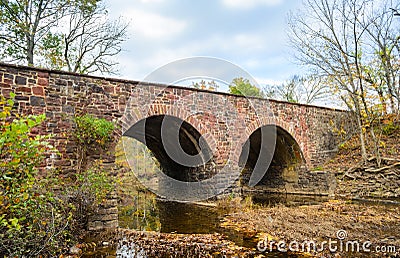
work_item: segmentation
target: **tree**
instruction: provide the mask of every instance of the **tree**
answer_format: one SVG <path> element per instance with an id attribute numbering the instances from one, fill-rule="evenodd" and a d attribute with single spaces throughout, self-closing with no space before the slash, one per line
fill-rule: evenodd
<path id="1" fill-rule="evenodd" d="M 326 98 L 328 93 L 327 86 L 323 83 L 321 78 L 313 75 L 307 76 L 303 76 L 295 75 L 280 85 L 270 85 L 266 87 L 267 96 L 271 98 L 276 98 L 281 100 L 290 102 L 295 103 L 301 103 L 310 104 L 315 102 Z"/>
<path id="2" fill-rule="evenodd" d="M 214 80 L 208 81 L 202 80 L 199 82 L 192 82 L 192 87 L 196 88 L 197 89 L 206 89 L 212 91 L 218 90 L 219 86 Z"/>
<path id="3" fill-rule="evenodd" d="M 67 32 L 58 32 L 54 35 L 50 34 L 48 38 L 50 44 L 55 41 L 55 47 L 45 47 L 44 50 L 47 61 L 50 67 L 61 69 L 65 69 L 71 72 L 84 73 L 92 73 L 97 72 L 115 74 L 117 62 L 111 58 L 122 52 L 121 44 L 127 39 L 127 32 L 128 24 L 119 19 L 112 21 L 107 18 L 107 11 L 104 6 L 99 3 L 95 7 L 82 11 L 79 7 L 61 22 L 66 24 Z"/>
<path id="4" fill-rule="evenodd" d="M 94 72 L 111 73 L 115 64 L 108 58 L 117 55 L 121 50 L 121 44 L 126 38 L 127 25 L 120 21 L 107 21 L 107 12 L 98 0 L 81 0 L 77 1 L 63 0 L 34 0 L 14 1 L 0 0 L 0 57 L 6 61 L 32 65 L 39 65 L 49 68 L 54 68 L 83 73 L 90 73 Z"/>
<path id="5" fill-rule="evenodd" d="M 11 61 L 15 61 L 22 62 L 23 60 L 29 65 L 34 65 L 34 55 L 37 47 L 45 36 L 49 33 L 51 29 L 57 26 L 58 22 L 68 10 L 69 1 L 65 0 L 51 0 L 47 1 L 39 0 L 12 1 L 4 0 L 0 0 L 0 17 L 1 21 L 0 30 L 1 31 L 0 38 L 1 49 L 2 58 L 6 58 Z"/>
<path id="6" fill-rule="evenodd" d="M 237 78 L 234 78 L 229 86 L 229 93 L 240 95 L 248 97 L 259 97 L 263 99 L 264 95 L 263 91 L 258 88 L 254 85 L 251 84 L 249 80 L 241 77 Z"/>
<path id="7" fill-rule="evenodd" d="M 391 112 L 399 112 L 400 98 L 400 82 L 398 79 L 400 75 L 400 63 L 398 57 L 400 54 L 400 47 L 399 43 L 400 39 L 400 33 L 399 18 L 393 16 L 398 16 L 398 12 L 392 8 L 392 1 L 382 1 L 380 10 L 379 10 L 371 14 L 366 21 L 360 21 L 362 27 L 365 28 L 368 39 L 372 44 L 370 44 L 371 53 L 372 53 L 370 62 L 365 68 L 365 78 L 372 88 L 378 93 L 381 104 L 382 104 L 384 113 L 388 112 L 386 107 L 388 103 Z M 394 7 L 398 8 L 400 5 L 399 3 Z"/>
<path id="8" fill-rule="evenodd" d="M 366 163 L 367 157 L 365 131 L 368 127 L 374 146 L 374 154 L 377 158 L 378 167 L 380 165 L 379 150 L 379 140 L 375 135 L 372 124 L 376 119 L 372 107 L 376 105 L 376 99 L 368 99 L 369 93 L 375 89 L 370 87 L 372 81 L 367 79 L 368 74 L 376 74 L 380 67 L 372 66 L 372 61 L 376 54 L 376 41 L 371 40 L 371 34 L 379 33 L 380 29 L 373 32 L 372 28 L 381 17 L 389 17 L 383 15 L 389 11 L 384 8 L 386 1 L 354 0 L 305 0 L 304 5 L 304 11 L 289 16 L 290 42 L 297 53 L 296 57 L 301 63 L 314 69 L 320 75 L 324 77 L 334 92 L 338 94 L 347 107 L 355 113 L 360 138 L 362 158 Z M 375 72 L 367 72 L 368 69 Z"/>

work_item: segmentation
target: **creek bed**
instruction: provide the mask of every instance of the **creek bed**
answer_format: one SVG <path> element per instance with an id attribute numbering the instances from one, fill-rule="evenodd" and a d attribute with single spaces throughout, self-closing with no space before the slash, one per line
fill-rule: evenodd
<path id="1" fill-rule="evenodd" d="M 193 204 L 161 201 L 147 196 L 146 201 L 138 202 L 120 207 L 120 229 L 115 237 L 118 241 L 103 241 L 109 245 L 105 247 L 97 246 L 96 251 L 88 251 L 82 257 L 168 257 L 172 254 L 182 257 L 211 255 L 216 257 L 229 256 L 235 253 L 245 257 L 252 257 L 261 253 L 257 251 L 257 244 L 259 240 L 256 235 L 246 230 L 239 230 L 235 227 L 223 226 L 223 220 L 230 220 L 232 210 L 216 207 Z M 271 207 L 278 206 L 287 207 L 324 206 L 328 199 L 323 197 L 288 196 L 276 195 L 257 196 L 252 198 L 255 204 Z M 274 252 L 262 253 L 263 257 L 304 257 L 303 253 Z M 386 207 L 398 207 L 397 203 L 385 204 L 368 202 L 361 207 L 375 206 Z M 399 223 L 397 229 L 392 227 L 382 229 L 388 231 L 386 235 L 395 235 L 400 225 Z M 251 218 L 248 223 L 241 221 L 245 227 L 251 228 Z M 244 215 L 238 215 L 236 210 L 236 218 Z M 333 205 L 332 209 L 339 207 Z M 157 252 L 157 248 L 162 249 Z"/>

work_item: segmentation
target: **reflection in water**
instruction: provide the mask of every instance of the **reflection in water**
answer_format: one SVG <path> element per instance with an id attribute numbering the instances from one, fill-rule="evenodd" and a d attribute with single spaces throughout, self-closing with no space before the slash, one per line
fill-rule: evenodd
<path id="1" fill-rule="evenodd" d="M 168 233 L 199 234 L 205 234 L 217 232 L 217 229 L 220 222 L 221 214 L 216 207 L 207 207 L 195 204 L 171 202 L 162 201 L 158 201 L 157 206 L 159 211 L 161 227 L 160 232 L 164 233 Z"/>
<path id="2" fill-rule="evenodd" d="M 159 210 L 157 206 L 157 202 L 153 194 L 145 193 L 138 193 L 133 199 L 131 203 L 119 207 L 119 223 L 120 227 L 130 229 L 134 229 L 140 231 L 154 231 L 159 232 L 161 227 L 160 220 Z"/>
<path id="3" fill-rule="evenodd" d="M 157 199 L 154 195 L 141 193 L 140 197 L 135 198 L 131 205 L 120 207 L 121 213 L 119 218 L 121 227 L 143 231 L 155 231 L 163 233 L 194 234 L 204 234 L 221 233 L 240 246 L 251 248 L 255 248 L 257 244 L 257 239 L 248 239 L 236 231 L 220 227 L 221 220 L 228 212 L 219 208 L 188 203 L 168 202 Z M 327 198 L 319 197 L 310 197 L 272 194 L 264 195 L 257 194 L 257 196 L 252 196 L 254 203 L 271 206 L 277 204 L 283 204 L 291 206 L 317 204 L 327 200 Z M 118 243 L 116 254 L 117 257 L 146 257 L 145 252 L 134 243 L 123 240 Z M 263 255 L 267 257 L 302 257 L 296 254 L 292 254 L 276 252 Z"/>
<path id="4" fill-rule="evenodd" d="M 142 192 L 134 198 L 130 204 L 120 207 L 119 221 L 120 227 L 125 228 L 134 229 L 140 231 L 154 231 L 164 233 L 199 234 L 206 234 L 219 233 L 224 235 L 239 246 L 251 248 L 255 248 L 257 244 L 257 239 L 248 239 L 236 231 L 220 227 L 221 220 L 226 216 L 228 211 L 212 207 L 186 203 L 168 202 L 159 200 L 152 194 Z M 291 206 L 317 204 L 327 200 L 326 198 L 284 195 L 263 195 L 257 194 L 257 196 L 252 196 L 254 203 L 271 206 L 280 203 Z M 104 256 L 97 253 L 93 255 L 85 255 L 85 257 L 147 257 L 144 251 L 136 243 L 125 240 L 119 241 L 112 251 L 108 251 L 108 255 Z M 297 254 L 292 254 L 276 252 L 265 254 L 265 257 L 303 257 Z"/>

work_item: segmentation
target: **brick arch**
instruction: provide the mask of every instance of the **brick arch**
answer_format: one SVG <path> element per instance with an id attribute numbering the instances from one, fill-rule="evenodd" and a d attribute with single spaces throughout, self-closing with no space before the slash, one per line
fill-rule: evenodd
<path id="1" fill-rule="evenodd" d="M 260 120 L 256 120 L 251 122 L 249 126 L 246 127 L 246 131 L 245 133 L 246 135 L 245 140 L 247 140 L 251 135 L 251 134 L 259 128 L 264 126 L 273 125 L 281 127 L 283 129 L 290 134 L 297 143 L 299 146 L 302 152 L 304 158 L 307 165 L 311 165 L 311 161 L 309 153 L 308 142 L 308 141 L 297 132 L 296 131 L 293 123 L 290 123 L 278 118 L 274 117 L 263 116 Z"/>
<path id="2" fill-rule="evenodd" d="M 204 138 L 209 147 L 213 150 L 217 147 L 217 142 L 213 138 L 212 133 L 207 126 L 203 125 L 199 120 L 193 117 L 196 114 L 192 114 L 183 107 L 178 107 L 174 105 L 154 104 L 150 105 L 146 112 L 141 111 L 137 108 L 133 108 L 129 113 L 125 113 L 121 120 L 122 131 L 124 132 L 141 120 L 154 116 L 167 115 L 175 117 L 180 119 L 184 121 L 190 125 L 200 133 Z"/>
<path id="3" fill-rule="evenodd" d="M 292 136 L 299 146 L 307 165 L 311 164 L 310 163 L 310 159 L 308 151 L 308 144 L 307 139 L 298 134 L 294 127 L 294 125 L 293 123 L 289 123 L 281 119 L 277 119 L 276 118 L 275 125 L 280 127 L 286 131 Z"/>

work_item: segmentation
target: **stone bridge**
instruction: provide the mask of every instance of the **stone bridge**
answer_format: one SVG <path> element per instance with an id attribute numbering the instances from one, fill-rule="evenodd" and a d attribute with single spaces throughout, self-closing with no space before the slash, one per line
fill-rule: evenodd
<path id="1" fill-rule="evenodd" d="M 118 140 L 123 135 L 132 137 L 146 144 L 159 162 L 162 172 L 172 178 L 182 182 L 201 182 L 219 175 L 215 188 L 221 183 L 231 183 L 230 190 L 244 189 L 291 193 L 314 194 L 328 194 L 332 190 L 331 175 L 318 169 L 325 162 L 336 152 L 339 139 L 334 133 L 334 129 L 341 127 L 348 117 L 347 112 L 328 108 L 255 98 L 247 98 L 230 94 L 154 83 L 107 78 L 5 64 L 0 64 L 0 83 L 2 95 L 7 97 L 11 91 L 16 93 L 16 107 L 20 113 L 29 114 L 46 113 L 47 120 L 39 131 L 53 134 L 52 143 L 60 152 L 60 156 L 56 157 L 49 155 L 44 166 L 48 168 L 57 167 L 72 173 L 77 165 L 76 148 L 67 135 L 74 127 L 72 117 L 80 111 L 115 122 L 120 127 L 115 131 Z M 112 155 L 104 160 L 112 165 L 114 161 Z M 251 173 L 257 169 L 263 173 Z M 238 171 L 238 175 L 233 175 L 232 171 Z"/>

